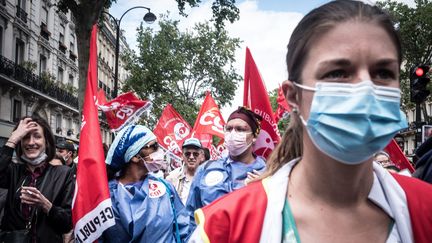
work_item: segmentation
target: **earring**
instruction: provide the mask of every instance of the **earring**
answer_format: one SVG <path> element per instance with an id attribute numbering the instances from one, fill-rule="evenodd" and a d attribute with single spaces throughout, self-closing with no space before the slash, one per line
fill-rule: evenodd
<path id="1" fill-rule="evenodd" d="M 293 107 L 292 110 L 293 113 L 298 114 L 298 108 L 297 107 Z"/>

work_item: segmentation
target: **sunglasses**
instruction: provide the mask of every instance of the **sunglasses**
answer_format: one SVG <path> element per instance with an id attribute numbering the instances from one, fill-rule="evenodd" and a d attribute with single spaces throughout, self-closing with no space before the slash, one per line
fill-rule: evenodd
<path id="1" fill-rule="evenodd" d="M 198 152 L 185 152 L 184 154 L 188 159 L 192 154 L 194 158 L 196 158 L 201 154 Z"/>
<path id="2" fill-rule="evenodd" d="M 157 142 L 149 145 L 147 145 L 143 146 L 144 149 L 148 149 L 151 148 L 155 150 L 157 150 L 159 148 L 159 144 Z"/>

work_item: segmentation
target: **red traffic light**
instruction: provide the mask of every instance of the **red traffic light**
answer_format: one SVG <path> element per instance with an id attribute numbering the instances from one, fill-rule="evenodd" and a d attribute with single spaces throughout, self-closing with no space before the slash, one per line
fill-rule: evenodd
<path id="1" fill-rule="evenodd" d="M 424 75 L 424 72 L 423 68 L 419 67 L 417 67 L 415 71 L 416 76 L 420 77 Z"/>

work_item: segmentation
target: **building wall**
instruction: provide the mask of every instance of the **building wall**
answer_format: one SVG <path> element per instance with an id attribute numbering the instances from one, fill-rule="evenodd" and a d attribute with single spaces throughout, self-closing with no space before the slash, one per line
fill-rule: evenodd
<path id="1" fill-rule="evenodd" d="M 78 106 L 75 102 L 78 88 L 78 73 L 77 40 L 75 32 L 76 27 L 70 12 L 66 14 L 57 11 L 55 4 L 56 0 L 5 0 L 5 6 L 0 2 L 0 52 L 2 64 L 0 64 L 0 146 L 7 140 L 15 124 L 17 117 L 37 113 L 47 119 L 54 133 L 58 139 L 68 139 L 79 143 L 79 136 L 80 120 Z M 114 71 L 114 43 L 107 38 L 107 34 L 100 31 L 98 47 L 103 54 L 99 59 L 99 76 L 100 86 L 107 87 L 105 91 L 112 91 L 114 85 L 113 81 Z M 110 144 L 113 138 L 105 121 L 101 121 L 101 132 L 103 142 Z M 50 81 L 44 86 L 50 86 L 50 92 L 46 92 L 47 87 L 43 88 L 39 85 L 43 76 Z M 26 71 L 18 73 L 17 68 L 27 67 Z M 68 97 L 68 101 L 59 98 L 58 94 Z M 111 99 L 111 93 L 106 92 L 108 100 Z M 33 80 L 31 85 L 25 82 Z M 105 29 L 112 31 L 111 27 Z M 17 7 L 19 1 L 21 7 Z M 110 35 L 116 35 L 113 31 Z M 49 93 L 54 89 L 55 93 Z M 20 77 L 25 74 L 25 78 Z M 101 62 L 102 57 L 105 61 Z"/>

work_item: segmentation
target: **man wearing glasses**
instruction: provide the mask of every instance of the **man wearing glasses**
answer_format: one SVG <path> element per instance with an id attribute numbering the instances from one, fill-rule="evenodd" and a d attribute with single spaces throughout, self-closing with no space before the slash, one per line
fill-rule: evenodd
<path id="1" fill-rule="evenodd" d="M 180 197 L 184 205 L 188 197 L 192 181 L 195 175 L 196 170 L 202 161 L 204 156 L 203 155 L 203 148 L 201 142 L 196 138 L 189 138 L 184 141 L 182 148 L 182 152 L 183 166 L 180 167 L 172 171 L 166 179 L 172 183 L 175 187 Z"/>

